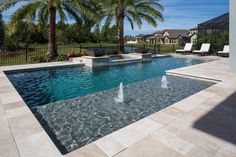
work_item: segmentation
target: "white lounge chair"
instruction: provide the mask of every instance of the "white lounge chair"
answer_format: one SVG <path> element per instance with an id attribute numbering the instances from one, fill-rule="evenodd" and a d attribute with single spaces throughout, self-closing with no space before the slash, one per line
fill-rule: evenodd
<path id="1" fill-rule="evenodd" d="M 209 53 L 210 48 L 210 44 L 208 43 L 203 43 L 200 50 L 195 50 L 194 49 L 193 54 L 197 54 L 204 55 Z"/>
<path id="2" fill-rule="evenodd" d="M 223 51 L 218 51 L 218 55 L 224 57 L 228 57 L 229 55 L 229 45 L 225 45 Z"/>
<path id="3" fill-rule="evenodd" d="M 178 49 L 177 48 L 176 53 L 188 53 L 192 52 L 192 50 L 193 44 L 191 43 L 186 43 L 184 49 Z"/>

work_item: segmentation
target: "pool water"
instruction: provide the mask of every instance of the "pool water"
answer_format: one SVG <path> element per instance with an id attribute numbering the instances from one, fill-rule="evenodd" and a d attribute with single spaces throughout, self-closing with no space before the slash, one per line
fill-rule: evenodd
<path id="1" fill-rule="evenodd" d="M 112 66 L 100 68 L 76 67 L 58 68 L 20 72 L 8 72 L 7 75 L 10 80 L 54 143 L 63 155 L 92 142 L 113 132 L 135 122 L 175 103 L 204 89 L 214 84 L 214 83 L 172 76 L 166 76 L 169 83 L 167 89 L 161 88 L 161 81 L 167 70 L 193 65 L 206 62 L 203 60 L 168 57 L 151 60 L 153 62 L 132 64 L 119 66 Z M 124 82 L 124 102 L 120 103 L 116 103 L 113 99 L 117 96 L 119 83 Z"/>
<path id="2" fill-rule="evenodd" d="M 153 61 L 148 63 L 143 63 L 133 64 L 118 66 L 112 66 L 101 68 L 96 68 L 94 69 L 86 67 L 75 67 L 52 69 L 21 72 L 7 73 L 8 77 L 19 93 L 30 108 L 37 106 L 44 105 L 49 103 L 73 98 L 87 95 L 96 92 L 113 88 L 118 86 L 122 81 L 125 85 L 164 75 L 166 70 L 168 70 L 188 66 L 197 64 L 205 62 L 204 60 L 192 59 L 180 58 L 168 57 L 163 58 L 153 59 Z"/>
<path id="3" fill-rule="evenodd" d="M 139 120 L 152 114 L 187 97 L 192 95 L 214 84 L 212 83 L 203 81 L 171 76 L 167 76 L 168 83 L 168 89 L 161 88 L 161 81 L 162 77 L 157 77 L 130 84 L 124 86 L 124 103 L 115 103 L 114 98 L 117 98 L 118 88 L 114 88 L 107 90 L 98 92 L 88 95 L 68 100 L 59 101 L 42 106 L 34 107 L 32 111 L 60 151 L 65 154 L 97 140 L 113 132 Z"/>

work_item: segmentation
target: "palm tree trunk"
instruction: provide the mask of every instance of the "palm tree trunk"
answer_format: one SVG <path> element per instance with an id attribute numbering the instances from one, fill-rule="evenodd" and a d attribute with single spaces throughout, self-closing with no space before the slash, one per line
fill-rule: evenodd
<path id="1" fill-rule="evenodd" d="M 124 52 L 124 42 L 125 44 L 124 37 L 124 10 L 122 6 L 119 13 L 119 37 L 120 51 Z"/>
<path id="2" fill-rule="evenodd" d="M 47 60 L 49 60 L 49 61 L 54 59 L 57 55 L 56 44 L 56 29 L 55 31 L 56 27 L 56 9 L 55 7 L 51 7 L 49 10 L 50 14 L 49 25 L 48 43 L 48 51 L 46 55 Z"/>

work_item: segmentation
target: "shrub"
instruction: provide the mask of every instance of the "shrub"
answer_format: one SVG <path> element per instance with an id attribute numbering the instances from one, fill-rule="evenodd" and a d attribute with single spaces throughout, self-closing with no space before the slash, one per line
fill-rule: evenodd
<path id="1" fill-rule="evenodd" d="M 114 55 L 118 54 L 118 51 L 110 51 L 105 54 L 107 55 Z"/>
<path id="2" fill-rule="evenodd" d="M 88 55 L 87 51 L 82 50 L 79 54 L 81 55 L 79 56 L 87 56 Z"/>
<path id="3" fill-rule="evenodd" d="M 31 57 L 30 63 L 41 63 L 46 62 L 46 58 L 41 56 L 33 56 L 35 57 Z"/>
<path id="4" fill-rule="evenodd" d="M 228 45 L 229 43 L 229 35 L 228 33 L 224 33 L 222 34 L 212 34 L 205 36 L 199 36 L 196 43 L 195 47 L 196 49 L 200 49 L 200 48 L 203 42 L 204 43 L 210 43 L 211 45 L 211 52 L 212 54 L 216 54 L 219 51 L 223 49 L 224 45 Z"/>
<path id="5" fill-rule="evenodd" d="M 19 44 L 14 41 L 13 39 L 9 38 L 5 40 L 3 46 L 4 47 L 8 50 L 6 51 L 13 51 L 20 48 Z"/>
<path id="6" fill-rule="evenodd" d="M 75 53 L 73 52 L 68 52 L 67 55 L 67 57 L 75 57 Z"/>
<path id="7" fill-rule="evenodd" d="M 77 53 L 73 52 L 69 52 L 67 53 L 67 57 L 76 57 L 87 56 L 88 55 L 87 51 L 82 50 L 81 52 Z"/>
<path id="8" fill-rule="evenodd" d="M 69 60 L 69 57 L 68 56 L 64 54 L 61 54 L 56 57 L 56 61 L 64 61 Z"/>

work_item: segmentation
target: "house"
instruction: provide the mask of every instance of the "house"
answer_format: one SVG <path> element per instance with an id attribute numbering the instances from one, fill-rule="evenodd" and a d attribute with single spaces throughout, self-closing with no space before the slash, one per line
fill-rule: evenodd
<path id="1" fill-rule="evenodd" d="M 137 44 L 139 42 L 139 38 L 135 37 L 131 37 L 133 38 L 129 38 L 127 41 L 127 44 Z"/>
<path id="2" fill-rule="evenodd" d="M 194 34 L 198 34 L 198 27 L 194 27 L 193 29 L 192 27 L 189 31 L 190 36 L 191 35 Z"/>
<path id="3" fill-rule="evenodd" d="M 193 28 L 189 30 L 179 29 L 167 29 L 162 31 L 158 31 L 151 34 L 148 38 L 147 42 L 151 44 L 184 44 L 188 42 L 193 43 L 195 43 L 199 35 L 203 35 L 220 33 L 229 32 L 229 13 L 225 13 L 227 14 L 224 14 L 209 20 L 200 24 L 198 24 L 198 26 Z"/>
<path id="4" fill-rule="evenodd" d="M 149 34 L 148 41 L 150 44 L 162 44 L 163 42 L 162 41 L 163 35 L 162 37 L 163 31 L 158 31 L 156 32 L 155 32 L 150 35 Z"/>
<path id="5" fill-rule="evenodd" d="M 188 30 L 176 29 L 165 29 L 167 30 L 159 31 L 158 31 L 152 34 L 153 35 L 149 37 L 149 43 L 152 44 L 183 44 L 187 42 L 187 37 L 189 32 Z"/>
<path id="6" fill-rule="evenodd" d="M 191 43 L 195 43 L 197 39 L 198 35 L 198 27 L 193 27 L 195 28 L 190 29 L 188 35 L 187 34 L 188 38 L 187 41 Z"/>
<path id="7" fill-rule="evenodd" d="M 198 34 L 201 35 L 213 34 L 220 33 L 229 32 L 229 13 L 227 13 L 222 15 L 221 15 L 215 18 L 209 20 L 198 25 Z"/>
<path id="8" fill-rule="evenodd" d="M 137 44 L 141 42 L 147 42 L 147 37 L 148 39 L 149 35 L 146 35 L 140 34 L 134 37 L 129 37 L 127 41 L 127 44 Z"/>

